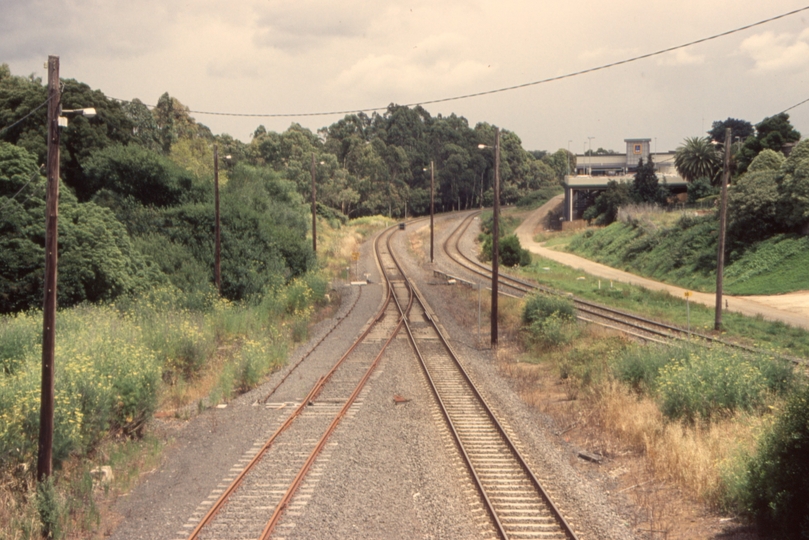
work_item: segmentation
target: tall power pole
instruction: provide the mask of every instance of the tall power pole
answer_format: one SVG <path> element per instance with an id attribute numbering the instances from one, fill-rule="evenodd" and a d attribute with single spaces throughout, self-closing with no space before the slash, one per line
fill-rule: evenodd
<path id="1" fill-rule="evenodd" d="M 499 170 L 500 166 L 500 132 L 499 128 L 495 128 L 495 158 L 494 181 L 493 225 L 492 230 L 492 277 L 491 318 L 491 345 L 493 349 L 497 347 L 498 339 L 498 293 L 499 271 L 499 226 L 500 182 Z"/>
<path id="2" fill-rule="evenodd" d="M 316 185 L 315 183 L 316 173 L 315 152 L 312 153 L 311 170 L 311 187 L 312 209 L 312 226 L 313 246 L 313 250 L 316 254 L 317 248 L 317 241 L 316 218 Z"/>
<path id="3" fill-rule="evenodd" d="M 221 242 L 220 235 L 221 231 L 220 226 L 220 208 L 219 185 L 218 162 L 218 146 L 214 143 L 214 163 L 215 203 L 215 284 L 218 292 L 221 296 Z"/>
<path id="4" fill-rule="evenodd" d="M 433 263 L 434 259 L 434 191 L 434 161 L 431 160 L 431 180 L 430 203 L 430 262 Z"/>
<path id="5" fill-rule="evenodd" d="M 727 212 L 727 188 L 730 172 L 730 162 L 731 128 L 726 128 L 724 147 L 725 147 L 721 194 L 720 225 L 717 260 L 716 304 L 715 307 L 715 330 L 720 331 L 722 327 L 722 300 L 723 278 L 724 258 Z"/>
<path id="6" fill-rule="evenodd" d="M 45 275 L 43 309 L 43 327 L 40 425 L 38 446 L 37 479 L 41 482 L 52 474 L 52 452 L 54 421 L 54 372 L 55 350 L 55 323 L 57 300 L 58 224 L 58 208 L 60 167 L 59 160 L 60 135 L 58 121 L 61 105 L 59 66 L 59 56 L 48 56 L 48 133 L 46 214 L 45 263 Z"/>

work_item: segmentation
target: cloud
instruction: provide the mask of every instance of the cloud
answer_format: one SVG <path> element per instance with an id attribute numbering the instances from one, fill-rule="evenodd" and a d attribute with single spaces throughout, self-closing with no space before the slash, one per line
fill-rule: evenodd
<path id="1" fill-rule="evenodd" d="M 659 56 L 657 64 L 663 66 L 684 66 L 697 65 L 705 63 L 705 56 L 700 54 L 693 54 L 686 49 L 678 49 L 678 50 Z"/>
<path id="2" fill-rule="evenodd" d="M 369 54 L 360 59 L 339 74 L 331 85 L 335 91 L 359 91 L 370 96 L 388 96 L 391 100 L 416 101 L 411 96 L 434 97 L 446 91 L 465 88 L 491 74 L 496 68 L 468 56 L 474 54 L 467 39 L 456 34 L 443 34 L 430 37 L 418 43 L 405 53 L 395 54 Z"/>
<path id="3" fill-rule="evenodd" d="M 600 47 L 598 48 L 585 50 L 578 54 L 578 58 L 583 61 L 588 62 L 606 63 L 626 58 L 637 55 L 640 49 L 635 48 L 620 48 Z"/>
<path id="4" fill-rule="evenodd" d="M 763 73 L 792 70 L 806 66 L 809 62 L 809 28 L 798 35 L 788 33 L 776 34 L 772 32 L 766 32 L 754 35 L 744 40 L 740 46 L 741 51 L 749 56 L 754 62 L 753 71 Z"/>
<path id="5" fill-rule="evenodd" d="M 339 2 L 324 0 L 299 0 L 292 2 L 285 0 L 271 0 L 270 2 L 256 6 L 256 24 L 258 28 L 255 35 L 255 42 L 258 46 L 275 48 L 291 53 L 302 52 L 318 47 L 329 40 L 362 37 L 368 30 L 375 16 L 379 14 L 377 10 L 385 4 L 380 2 L 374 4 L 376 9 L 372 10 L 367 8 L 367 3 L 359 0 L 343 0 Z"/>

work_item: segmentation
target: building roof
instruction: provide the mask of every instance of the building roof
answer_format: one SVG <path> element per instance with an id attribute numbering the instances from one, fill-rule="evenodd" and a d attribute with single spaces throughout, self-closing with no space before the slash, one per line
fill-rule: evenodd
<path id="1" fill-rule="evenodd" d="M 619 182 L 630 183 L 634 181 L 634 175 L 624 176 L 583 176 L 566 176 L 562 184 L 567 187 L 581 189 L 591 189 L 606 188 L 609 182 L 613 180 Z M 687 182 L 678 175 L 662 174 L 657 174 L 658 178 L 661 183 L 665 182 L 668 186 L 677 187 L 683 187 L 687 186 Z"/>

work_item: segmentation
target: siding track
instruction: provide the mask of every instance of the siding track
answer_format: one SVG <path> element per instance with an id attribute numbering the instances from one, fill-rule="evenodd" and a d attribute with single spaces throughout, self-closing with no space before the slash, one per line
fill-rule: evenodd
<path id="1" fill-rule="evenodd" d="M 538 291 L 553 295 L 568 297 L 575 305 L 578 319 L 590 323 L 618 330 L 636 338 L 657 343 L 667 343 L 673 340 L 691 340 L 695 338 L 705 344 L 717 343 L 750 352 L 763 352 L 750 347 L 651 319 L 578 298 L 570 294 L 565 294 L 547 287 L 505 274 L 501 269 L 499 273 L 499 287 L 507 287 L 514 295 L 521 296 Z M 485 279 L 491 280 L 491 268 L 465 253 L 460 246 L 461 240 L 475 218 L 479 217 L 481 211 L 473 211 L 465 215 L 442 243 L 442 251 L 454 262 L 465 270 Z M 781 356 L 797 365 L 807 367 L 809 363 L 806 359 L 789 356 Z"/>

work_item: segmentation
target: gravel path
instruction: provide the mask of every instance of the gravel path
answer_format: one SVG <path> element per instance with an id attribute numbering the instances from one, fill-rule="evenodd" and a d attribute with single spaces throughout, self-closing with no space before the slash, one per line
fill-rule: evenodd
<path id="1" fill-rule="evenodd" d="M 538 255 L 602 278 L 636 285 L 651 290 L 666 291 L 678 298 L 683 298 L 687 289 L 648 279 L 589 260 L 570 253 L 562 252 L 547 248 L 533 240 L 534 235 L 540 230 L 548 211 L 557 206 L 564 196 L 557 196 L 531 214 L 515 231 L 523 247 Z M 762 296 L 740 296 L 722 295 L 728 306 L 727 310 L 753 317 L 760 315 L 767 320 L 780 321 L 793 326 L 809 329 L 809 293 L 799 292 L 788 295 Z M 712 293 L 691 292 L 690 301 L 700 303 L 709 307 L 716 307 L 716 295 Z"/>

